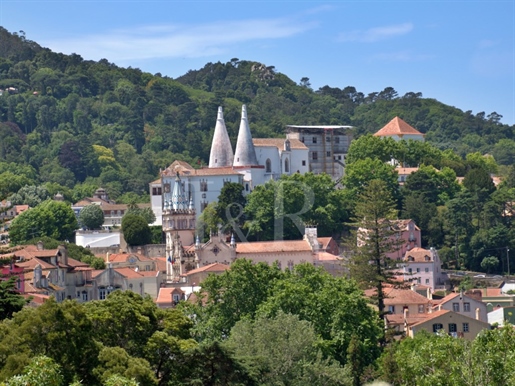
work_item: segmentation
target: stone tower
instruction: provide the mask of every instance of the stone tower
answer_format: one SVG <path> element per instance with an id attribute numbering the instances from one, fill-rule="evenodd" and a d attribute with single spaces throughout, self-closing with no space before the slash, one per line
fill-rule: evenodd
<path id="1" fill-rule="evenodd" d="M 228 167 L 232 166 L 234 157 L 231 143 L 227 131 L 223 115 L 222 107 L 219 107 L 212 143 L 209 161 L 209 168 L 220 167 Z"/>
<path id="2" fill-rule="evenodd" d="M 195 229 L 195 222 L 196 212 L 193 205 L 192 196 L 188 201 L 185 197 L 183 184 L 177 171 L 177 173 L 172 193 L 170 200 L 164 202 L 162 220 L 162 226 L 166 236 L 167 281 L 178 281 L 181 274 L 188 270 L 196 268 L 194 265 L 194 253 L 186 252 L 182 245 L 188 246 L 194 243 Z"/>
<path id="3" fill-rule="evenodd" d="M 233 166 L 251 166 L 258 165 L 257 157 L 253 143 L 249 125 L 247 116 L 246 105 L 242 105 L 242 113 L 237 142 L 236 148 L 234 156 L 234 161 Z"/>

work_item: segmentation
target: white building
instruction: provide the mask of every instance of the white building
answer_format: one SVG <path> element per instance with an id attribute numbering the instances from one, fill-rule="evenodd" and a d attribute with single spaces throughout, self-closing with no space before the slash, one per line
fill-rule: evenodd
<path id="1" fill-rule="evenodd" d="M 197 218 L 210 202 L 216 202 L 223 186 L 228 182 L 241 183 L 244 188 L 243 194 L 248 194 L 257 186 L 263 184 L 272 179 L 278 179 L 282 174 L 290 175 L 296 173 L 304 174 L 309 171 L 309 149 L 299 139 L 279 138 L 252 139 L 245 105 L 243 105 L 241 119 L 236 148 L 234 153 L 228 136 L 221 106 L 219 108 L 212 143 L 208 168 L 196 169 L 184 161 L 174 161 L 169 167 L 162 171 L 160 180 L 150 183 L 151 200 L 152 208 L 158 220 L 164 214 L 164 209 L 171 206 L 171 197 L 178 175 L 182 186 L 182 190 L 187 200 L 186 207 L 191 203 Z"/>

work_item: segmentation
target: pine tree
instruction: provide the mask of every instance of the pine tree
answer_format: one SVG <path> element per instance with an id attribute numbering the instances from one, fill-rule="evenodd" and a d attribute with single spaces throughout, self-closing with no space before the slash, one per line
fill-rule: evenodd
<path id="1" fill-rule="evenodd" d="M 355 213 L 352 224 L 353 228 L 351 244 L 352 255 L 350 259 L 350 272 L 352 277 L 365 288 L 372 288 L 376 290 L 375 298 L 381 319 L 385 315 L 384 294 L 384 285 L 393 282 L 397 262 L 389 258 L 387 254 L 396 251 L 400 248 L 399 239 L 395 236 L 399 233 L 396 227 L 397 212 L 395 203 L 389 192 L 387 185 L 381 180 L 372 180 L 358 198 L 355 208 Z"/>

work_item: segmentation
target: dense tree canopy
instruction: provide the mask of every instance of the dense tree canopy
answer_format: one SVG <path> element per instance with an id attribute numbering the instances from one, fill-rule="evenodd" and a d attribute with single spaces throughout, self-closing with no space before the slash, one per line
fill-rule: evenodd
<path id="1" fill-rule="evenodd" d="M 102 208 L 98 205 L 93 204 L 83 207 L 80 211 L 78 221 L 79 221 L 79 225 L 85 227 L 89 229 L 99 229 L 104 222 L 104 214 Z"/>
<path id="2" fill-rule="evenodd" d="M 77 220 L 75 214 L 68 203 L 48 200 L 43 202 L 34 208 L 23 212 L 12 221 L 9 233 L 11 242 L 15 244 L 21 244 L 38 236 L 41 237 L 47 236 L 62 241 L 73 239 L 74 233 L 78 226 Z"/>

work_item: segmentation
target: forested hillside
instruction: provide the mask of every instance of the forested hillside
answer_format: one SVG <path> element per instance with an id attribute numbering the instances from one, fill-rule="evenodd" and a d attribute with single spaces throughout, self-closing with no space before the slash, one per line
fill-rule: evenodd
<path id="1" fill-rule="evenodd" d="M 349 86 L 342 89 L 328 86 L 312 91 L 307 77 L 298 84 L 268 65 L 235 59 L 225 63 L 209 63 L 203 68 L 176 79 L 145 73 L 135 68 L 121 68 L 104 59 L 97 62 L 84 60 L 79 54 L 66 55 L 55 53 L 27 39 L 22 31 L 12 34 L 0 27 L 0 89 L 4 90 L 0 98 L 0 198 L 5 197 L 17 191 L 21 186 L 46 183 L 52 193 L 60 189 L 69 201 L 88 194 L 99 185 L 107 188 L 112 198 L 123 201 L 129 196 L 146 194 L 148 183 L 157 177 L 159 169 L 165 167 L 175 159 L 183 159 L 197 165 L 207 162 L 217 106 L 223 105 L 230 137 L 235 142 L 241 104 L 247 103 L 253 135 L 257 137 L 282 136 L 285 124 L 350 124 L 356 126 L 356 136 L 378 130 L 394 116 L 398 115 L 427 135 L 427 139 L 442 148 L 455 148 L 461 156 L 475 150 L 492 153 L 500 163 L 510 163 L 515 150 L 512 127 L 500 124 L 497 113 L 473 115 L 445 105 L 414 92 L 399 97 L 393 88 L 366 95 Z"/>

